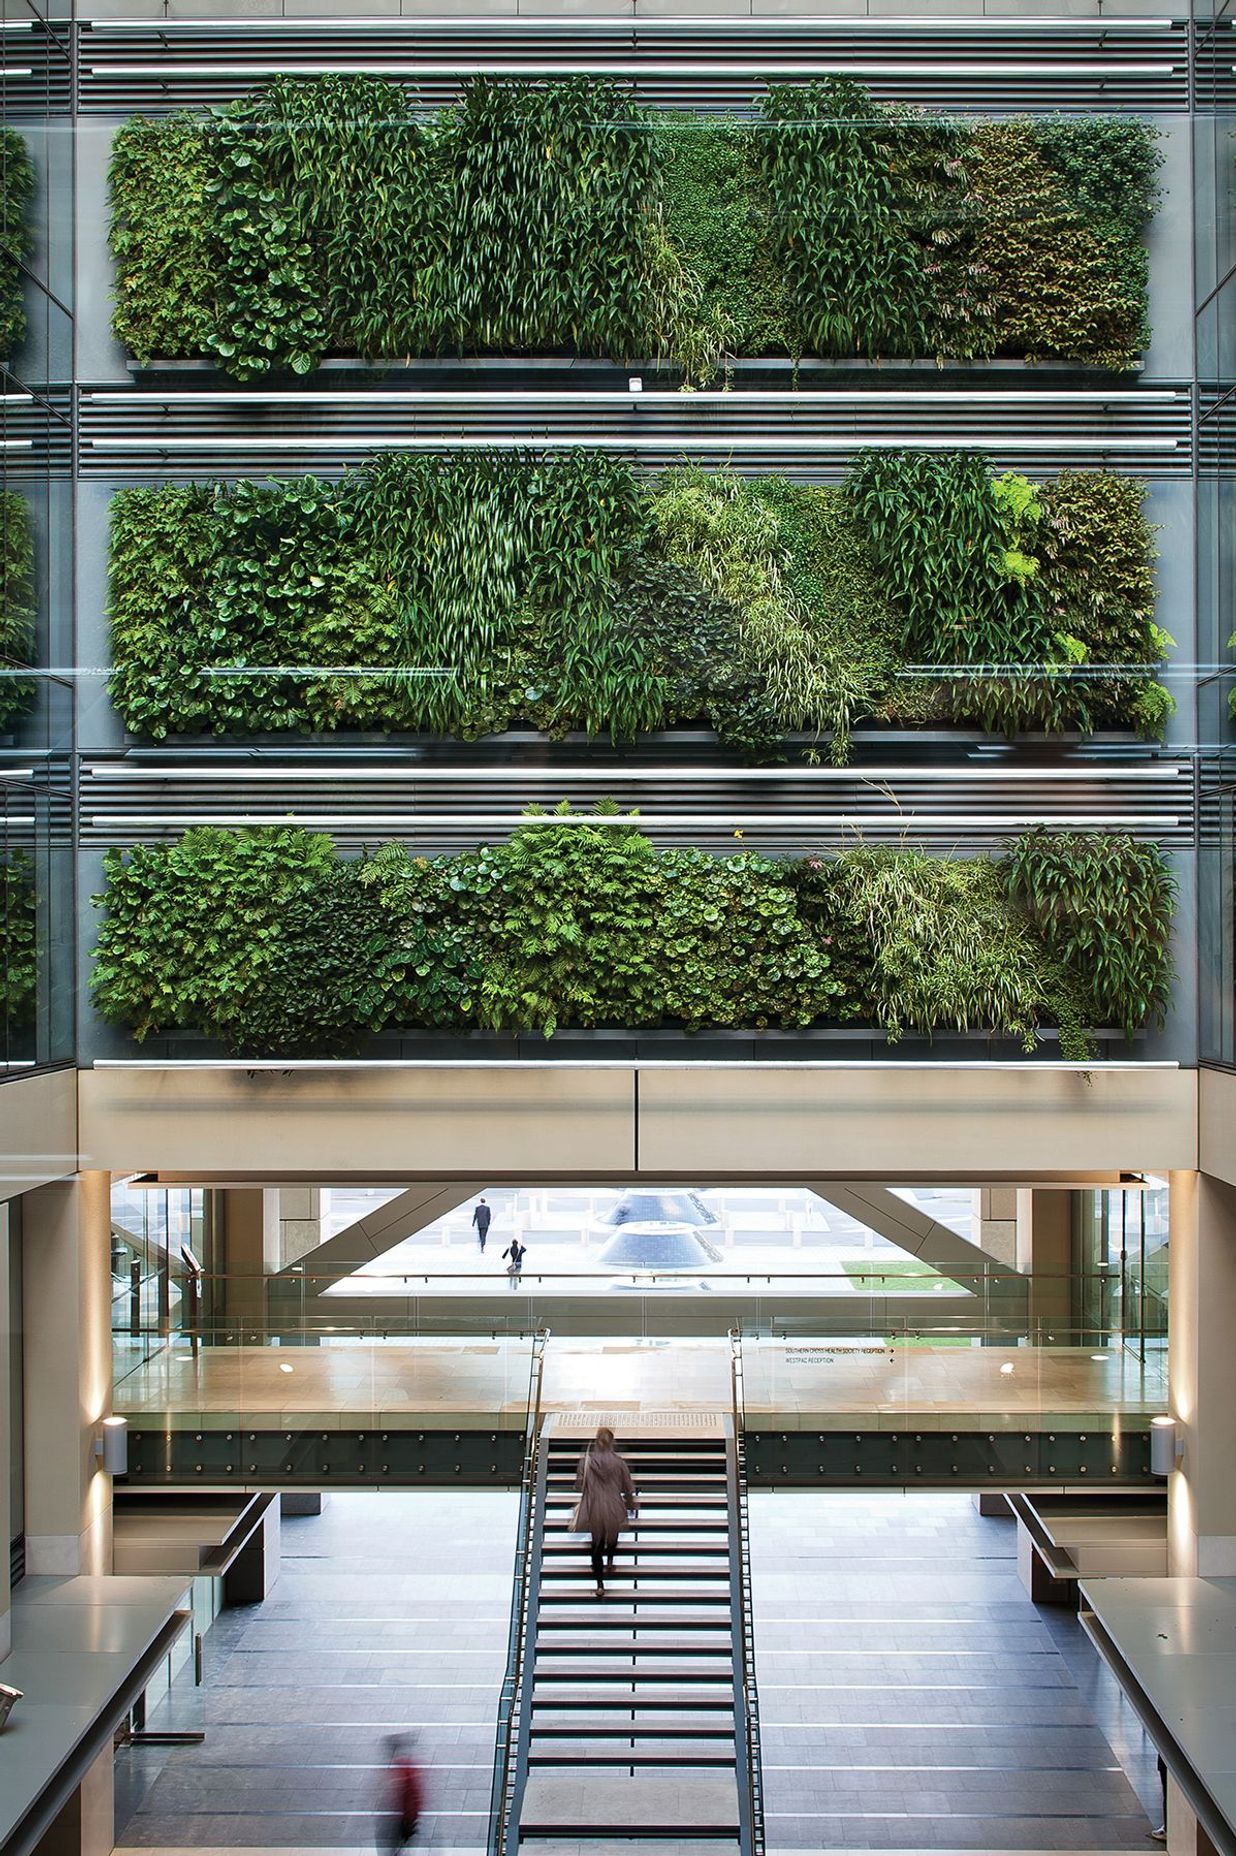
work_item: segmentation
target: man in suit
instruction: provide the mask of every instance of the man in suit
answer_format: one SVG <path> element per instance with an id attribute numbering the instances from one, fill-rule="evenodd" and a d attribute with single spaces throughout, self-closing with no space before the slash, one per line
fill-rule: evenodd
<path id="1" fill-rule="evenodd" d="M 487 1236 L 492 1216 L 492 1211 L 483 1195 L 475 1207 L 471 1223 L 477 1230 L 481 1255 L 484 1255 Z"/>

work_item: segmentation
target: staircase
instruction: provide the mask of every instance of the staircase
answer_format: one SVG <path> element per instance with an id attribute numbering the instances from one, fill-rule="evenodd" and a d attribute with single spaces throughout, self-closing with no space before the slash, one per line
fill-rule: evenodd
<path id="1" fill-rule="evenodd" d="M 640 1500 L 639 1526 L 621 1537 L 605 1600 L 596 1600 L 586 1540 L 569 1532 L 578 1462 L 598 1419 L 574 1425 L 560 1416 L 547 1418 L 540 1441 L 512 1806 L 503 1856 L 523 1844 L 619 1840 L 738 1846 L 747 1856 L 758 1847 L 749 1829 L 748 1717 L 741 1552 L 739 1466 L 733 1422 L 718 1415 L 681 1430 L 619 1432 L 618 1448 L 629 1464 Z"/>

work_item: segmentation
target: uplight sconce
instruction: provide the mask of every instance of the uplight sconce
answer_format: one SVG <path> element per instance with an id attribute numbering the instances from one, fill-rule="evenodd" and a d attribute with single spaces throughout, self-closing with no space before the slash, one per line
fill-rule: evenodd
<path id="1" fill-rule="evenodd" d="M 15 1704 L 23 1698 L 23 1692 L 10 1685 L 0 1683 L 0 1731 L 2 1731 Z"/>
<path id="2" fill-rule="evenodd" d="M 102 1420 L 94 1444 L 94 1454 L 104 1472 L 113 1476 L 121 1476 L 128 1473 L 127 1420 L 123 1417 L 111 1416 Z"/>
<path id="3" fill-rule="evenodd" d="M 635 395 L 642 393 L 643 389 L 643 378 L 640 376 L 628 376 L 628 390 L 630 394 Z"/>
<path id="4" fill-rule="evenodd" d="M 1166 1477 L 1176 1468 L 1184 1450 L 1184 1437 L 1182 1428 L 1174 1418 L 1165 1415 L 1156 1417 L 1151 1421 L 1150 1434 L 1151 1441 L 1150 1462 L 1151 1475 Z"/>

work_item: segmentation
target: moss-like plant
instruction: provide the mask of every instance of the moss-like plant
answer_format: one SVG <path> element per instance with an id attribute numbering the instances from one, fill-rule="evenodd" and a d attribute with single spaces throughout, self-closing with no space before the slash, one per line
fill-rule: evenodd
<path id="1" fill-rule="evenodd" d="M 211 239 L 212 202 L 207 190 L 214 173 L 210 140 L 200 120 L 184 111 L 161 118 L 133 117 L 115 133 L 110 166 L 111 246 L 117 264 L 113 328 L 117 338 L 141 364 L 155 357 L 198 357 L 208 354 L 220 320 L 219 281 Z"/>
<path id="2" fill-rule="evenodd" d="M 9 357 L 24 337 L 26 326 L 23 292 L 22 264 L 27 254 L 29 239 L 28 213 L 35 186 L 34 172 L 24 140 L 15 130 L 0 127 L 0 357 Z"/>
<path id="3" fill-rule="evenodd" d="M 0 1013 L 10 1055 L 15 1044 L 27 1045 L 35 1025 L 38 967 L 36 896 L 32 862 L 26 853 L 17 849 L 0 860 Z"/>
<path id="4" fill-rule="evenodd" d="M 322 835 L 269 827 L 236 833 L 197 827 L 174 844 L 110 852 L 93 986 L 99 1012 L 140 1039 L 171 1030 L 197 1031 L 250 1055 L 343 1050 L 381 1028 L 585 1028 L 805 1026 L 872 1015 L 892 1041 L 907 1031 L 981 1030 L 1034 1045 L 1044 1025 L 1058 1024 L 1067 1056 L 1090 1057 L 1086 1022 L 1116 1021 L 1130 1033 L 1167 999 L 1171 882 L 1158 852 L 1112 835 L 1025 841 L 1004 865 L 864 847 L 795 864 L 743 854 L 721 859 L 696 850 L 656 850 L 636 820 L 603 803 L 590 818 L 559 812 L 526 820 L 505 843 L 426 861 L 392 845 L 357 861 L 340 860 Z"/>
<path id="5" fill-rule="evenodd" d="M 699 382 L 732 353 L 983 356 L 996 352 L 1127 367 L 1146 338 L 1144 225 L 1154 203 L 1155 132 L 1131 117 L 972 124 L 878 102 L 851 81 L 769 87 L 758 122 L 642 109 L 611 80 L 469 81 L 456 107 L 414 116 L 405 87 L 377 77 L 277 78 L 258 93 L 197 118 L 135 119 L 118 133 L 112 169 L 113 246 L 117 261 L 116 331 L 140 360 L 157 353 L 213 355 L 236 378 L 310 371 L 330 348 L 371 357 L 538 351 L 670 359 Z"/>

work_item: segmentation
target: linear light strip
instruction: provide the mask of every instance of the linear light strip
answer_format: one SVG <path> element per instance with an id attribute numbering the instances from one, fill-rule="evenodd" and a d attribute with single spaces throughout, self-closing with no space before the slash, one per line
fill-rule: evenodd
<path id="1" fill-rule="evenodd" d="M 217 392 L 192 390 L 169 392 L 154 390 L 113 392 L 103 389 L 82 393 L 82 403 L 92 406 L 297 405 L 313 408 L 328 405 L 420 405 L 453 404 L 509 406 L 541 403 L 643 406 L 651 404 L 688 408 L 703 404 L 736 407 L 751 404 L 807 405 L 841 403 L 917 404 L 1134 405 L 1188 404 L 1188 390 L 1159 389 L 1091 390 L 1023 390 L 743 389 L 739 391 L 621 390 L 443 390 L 341 391 Z"/>
<path id="2" fill-rule="evenodd" d="M 743 435 L 689 436 L 634 434 L 493 434 L 482 436 L 442 434 L 434 437 L 395 434 L 292 436 L 103 438 L 85 441 L 90 451 L 165 452 L 169 451 L 310 452 L 385 450 L 433 451 L 477 449 L 561 449 L 685 451 L 691 450 L 848 452 L 856 447 L 950 450 L 966 447 L 1023 451 L 1100 451 L 1175 452 L 1181 442 L 1172 437 L 1071 437 L 1051 438 L 958 434 L 938 439 L 911 434 L 869 435 L 860 432 L 847 436 L 796 436 L 786 432 L 758 438 Z"/>
<path id="3" fill-rule="evenodd" d="M 0 450 L 31 450 L 33 446 L 33 441 L 29 439 L 2 439 L 0 443 Z"/>
<path id="4" fill-rule="evenodd" d="M 245 766 L 190 768 L 176 764 L 164 767 L 128 764 L 119 766 L 87 766 L 86 775 L 97 779 L 257 781 L 288 782 L 327 780 L 335 784 L 381 780 L 452 783 L 481 782 L 501 784 L 531 776 L 551 784 L 563 780 L 595 783 L 677 781 L 727 783 L 733 780 L 835 782 L 952 781 L 1090 781 L 1103 775 L 1102 767 L 1068 768 L 1006 768 L 984 764 L 960 768 L 899 766 L 861 769 L 832 767 L 701 769 L 697 771 L 670 766 L 625 769 L 586 767 L 551 769 L 500 768 L 330 767 L 253 767 Z M 1179 762 L 1116 769 L 1121 778 L 1158 781 L 1191 777 L 1191 768 Z"/>
<path id="5" fill-rule="evenodd" d="M 319 831 L 342 830 L 456 831 L 536 824 L 571 824 L 575 826 L 631 826 L 631 815 L 535 813 L 417 813 L 205 813 L 94 813 L 90 830 L 185 830 L 203 824 L 246 826 L 253 824 L 287 824 Z M 911 807 L 888 806 L 886 810 L 861 813 L 747 813 L 732 813 L 727 817 L 705 813 L 639 813 L 640 830 L 739 830 L 820 831 L 899 821 L 916 830 L 971 831 L 974 826 L 997 826 L 1002 830 L 1027 830 L 1044 822 L 1042 813 L 918 813 Z M 1114 826 L 1122 831 L 1179 831 L 1181 818 L 1121 813 L 1051 813 L 1053 826 Z"/>
<path id="6" fill-rule="evenodd" d="M 366 31 L 403 35 L 424 32 L 551 32 L 685 34 L 708 36 L 720 30 L 785 33 L 840 32 L 964 32 L 1068 31 L 1107 34 L 1114 30 L 1153 34 L 1174 27 L 1172 16 L 1141 18 L 1027 16 L 1003 18 L 897 16 L 838 18 L 815 16 L 736 16 L 720 15 L 651 18 L 525 15 L 488 17 L 437 15 L 397 18 L 375 17 L 312 19 L 236 18 L 225 23 L 200 19 L 110 20 L 82 22 L 104 32 L 152 34 L 172 39 L 201 32 L 211 36 L 272 33 L 290 37 L 301 31 L 312 37 L 320 32 L 353 34 Z M 0 30 L 24 29 L 16 24 Z"/>
<path id="7" fill-rule="evenodd" d="M 245 79 L 278 76 L 380 75 L 424 79 L 458 79 L 489 76 L 572 76 L 737 78 L 757 87 L 767 78 L 828 77 L 1021 78 L 1118 78 L 1173 77 L 1184 69 L 1178 63 L 1024 63 L 952 63 L 948 64 L 803 60 L 761 64 L 757 74 L 748 63 L 727 63 L 563 62 L 541 48 L 529 49 L 535 64 L 497 59 L 479 64 L 423 62 L 395 64 L 381 59 L 358 63 L 327 62 L 301 63 L 283 59 L 232 65 L 148 64 L 84 66 L 84 79 L 154 78 L 165 85 L 189 78 Z"/>
<path id="8" fill-rule="evenodd" d="M 471 1070 L 523 1075 L 532 1071 L 600 1070 L 622 1072 L 646 1070 L 696 1074 L 707 1071 L 744 1076 L 757 1071 L 912 1071 L 1041 1074 L 1059 1072 L 1078 1075 L 1100 1066 L 1104 1071 L 1133 1074 L 1179 1071 L 1181 1064 L 1171 1060 L 1062 1061 L 990 1060 L 802 1059 L 700 1060 L 650 1059 L 564 1059 L 541 1061 L 534 1059 L 270 1059 L 202 1059 L 172 1060 L 153 1057 L 146 1059 L 94 1059 L 89 1067 L 98 1070 L 147 1071 L 294 1072 L 384 1071 Z"/>

